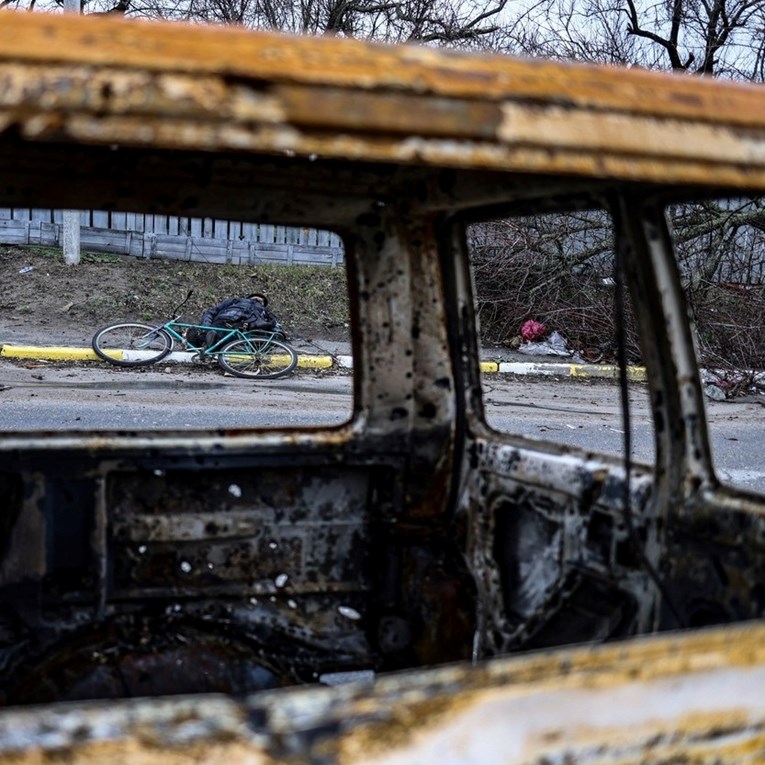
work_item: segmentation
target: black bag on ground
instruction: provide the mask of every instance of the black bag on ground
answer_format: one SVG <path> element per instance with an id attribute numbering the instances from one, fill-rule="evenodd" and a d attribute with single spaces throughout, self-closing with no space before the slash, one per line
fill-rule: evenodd
<path id="1" fill-rule="evenodd" d="M 225 328 L 237 328 L 243 331 L 259 330 L 266 331 L 281 331 L 281 327 L 277 319 L 266 307 L 264 297 L 257 292 L 247 297 L 240 297 L 230 298 L 204 311 L 200 321 L 201 325 Z M 191 345 L 211 347 L 221 336 L 220 332 L 201 330 L 191 327 L 187 333 L 187 340 Z"/>

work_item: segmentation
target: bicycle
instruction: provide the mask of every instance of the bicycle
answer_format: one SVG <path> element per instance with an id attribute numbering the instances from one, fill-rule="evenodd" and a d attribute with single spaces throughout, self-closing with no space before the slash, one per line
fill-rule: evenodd
<path id="1" fill-rule="evenodd" d="M 225 371 L 242 378 L 272 379 L 289 375 L 298 364 L 297 352 L 287 344 L 283 330 L 278 326 L 273 330 L 243 330 L 237 327 L 212 326 L 180 322 L 180 310 L 194 292 L 190 291 L 173 312 L 174 318 L 159 325 L 151 325 L 138 322 L 122 322 L 103 327 L 94 334 L 91 345 L 95 353 L 106 362 L 123 367 L 147 366 L 161 361 L 172 351 L 176 342 L 183 349 L 195 352 L 199 361 L 216 361 Z M 206 347 L 192 344 L 186 336 L 191 329 L 200 330 L 206 334 L 212 332 L 222 336 Z"/>

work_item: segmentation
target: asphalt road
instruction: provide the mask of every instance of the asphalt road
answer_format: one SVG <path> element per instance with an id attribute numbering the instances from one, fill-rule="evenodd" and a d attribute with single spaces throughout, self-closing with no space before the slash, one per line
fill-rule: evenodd
<path id="1" fill-rule="evenodd" d="M 9 386 L 0 395 L 0 430 L 122 430 L 127 429 L 154 430 L 205 428 L 235 428 L 338 424 L 348 420 L 351 410 L 350 378 L 325 378 L 296 376 L 283 380 L 256 382 L 222 375 L 217 369 L 179 371 L 174 365 L 165 371 L 113 370 L 94 372 L 83 369 L 57 370 L 41 368 L 24 380 L 8 380 L 5 367 L 0 368 L 0 386 Z"/>
<path id="2" fill-rule="evenodd" d="M 204 428 L 234 428 L 341 424 L 352 415 L 351 377 L 346 375 L 297 375 L 281 380 L 255 382 L 221 375 L 220 370 L 173 366 L 126 370 L 92 365 L 18 364 L 0 361 L 0 432 L 38 430 L 154 430 Z M 578 446 L 591 451 L 622 454 L 624 436 L 616 385 L 602 381 L 510 379 L 489 375 L 485 377 L 485 406 L 487 421 L 495 430 Z M 765 450 L 761 448 L 765 409 L 759 402 L 708 402 L 707 408 L 715 458 L 721 477 L 741 486 L 765 491 Z M 636 460 L 650 462 L 653 456 L 652 426 L 644 386 L 634 385 L 631 394 L 633 455 Z"/>

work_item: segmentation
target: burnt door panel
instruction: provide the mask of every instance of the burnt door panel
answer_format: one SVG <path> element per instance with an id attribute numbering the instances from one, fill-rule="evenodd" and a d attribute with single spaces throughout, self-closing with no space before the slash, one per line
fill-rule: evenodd
<path id="1" fill-rule="evenodd" d="M 571 453 L 551 454 L 498 437 L 476 439 L 479 459 L 466 488 L 464 510 L 470 530 L 469 560 L 480 587 L 476 652 L 479 656 L 618 638 L 650 629 L 657 605 L 656 586 L 642 566 L 643 555 L 658 553 L 656 525 L 649 514 L 652 486 L 650 473 L 638 470 L 630 481 L 630 520 L 624 513 L 624 470 L 613 461 L 590 459 Z"/>
<path id="2" fill-rule="evenodd" d="M 655 465 L 651 468 L 625 463 L 624 457 L 600 456 L 551 442 L 537 443 L 521 437 L 495 433 L 485 426 L 477 364 L 467 371 L 465 392 L 467 448 L 460 506 L 469 537 L 468 560 L 479 587 L 475 655 L 481 656 L 584 642 L 599 642 L 638 634 L 760 618 L 763 612 L 765 546 L 764 501 L 760 496 L 719 486 L 712 466 L 698 369 L 672 242 L 661 207 L 640 190 L 614 196 L 616 275 L 629 289 L 642 348 L 654 421 Z M 464 356 L 476 358 L 477 348 L 463 331 Z"/>

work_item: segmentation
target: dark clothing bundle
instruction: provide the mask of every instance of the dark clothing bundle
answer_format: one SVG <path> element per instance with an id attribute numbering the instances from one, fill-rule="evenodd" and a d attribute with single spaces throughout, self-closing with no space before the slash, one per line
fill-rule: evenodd
<path id="1" fill-rule="evenodd" d="M 277 320 L 260 300 L 251 298 L 235 297 L 226 300 L 204 311 L 199 323 L 203 325 L 224 328 L 237 328 L 243 331 L 261 330 L 266 331 L 280 331 L 280 326 Z M 223 335 L 214 331 L 205 331 L 192 328 L 187 332 L 187 341 L 193 345 L 210 347 Z"/>
<path id="2" fill-rule="evenodd" d="M 254 299 L 237 297 L 228 299 L 206 310 L 202 315 L 201 324 L 209 326 L 230 327 L 236 327 L 247 330 L 264 330 L 269 331 L 274 329 L 277 323 L 275 318 L 259 300 Z"/>

